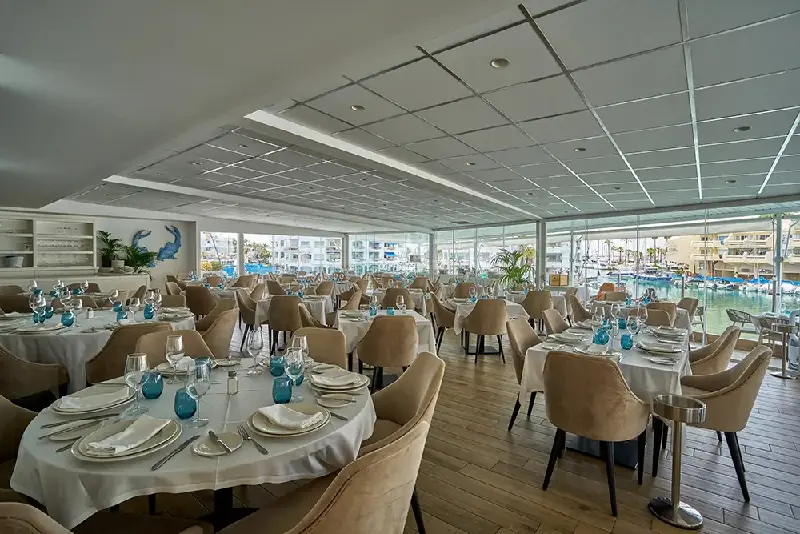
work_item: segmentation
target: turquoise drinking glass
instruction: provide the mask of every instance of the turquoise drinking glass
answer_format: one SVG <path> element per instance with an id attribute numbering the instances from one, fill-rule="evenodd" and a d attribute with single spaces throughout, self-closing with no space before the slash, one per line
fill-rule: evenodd
<path id="1" fill-rule="evenodd" d="M 148 372 L 143 375 L 142 382 L 142 394 L 147 399 L 156 399 L 160 397 L 163 392 L 164 382 L 161 374 L 157 372 Z"/>
<path id="2" fill-rule="evenodd" d="M 285 372 L 285 361 L 282 355 L 275 354 L 270 356 L 269 363 L 270 374 L 275 377 L 281 377 Z"/>
<path id="3" fill-rule="evenodd" d="M 191 418 L 194 414 L 197 408 L 196 402 L 188 393 L 183 386 L 176 391 L 174 399 L 174 410 L 176 415 L 179 419 L 184 420 Z"/>
<path id="4" fill-rule="evenodd" d="M 633 338 L 631 334 L 622 334 L 621 341 L 621 345 L 622 349 L 626 350 L 630 350 L 633 346 Z"/>
<path id="5" fill-rule="evenodd" d="M 276 404 L 284 404 L 290 402 L 292 395 L 292 382 L 290 378 L 283 376 L 275 378 L 272 391 L 273 399 Z"/>

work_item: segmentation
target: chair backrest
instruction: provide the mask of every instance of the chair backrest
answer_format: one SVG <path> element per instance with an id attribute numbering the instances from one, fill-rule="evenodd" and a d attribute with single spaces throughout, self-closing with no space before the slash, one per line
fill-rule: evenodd
<path id="1" fill-rule="evenodd" d="M 152 368 L 166 361 L 166 341 L 169 336 L 178 335 L 182 336 L 185 356 L 200 357 L 204 356 L 213 357 L 214 355 L 204 340 L 200 333 L 194 330 L 170 330 L 149 333 L 141 336 L 138 340 L 136 344 L 135 352 L 141 352 L 147 354 L 148 365 Z"/>
<path id="2" fill-rule="evenodd" d="M 208 315 L 216 305 L 217 300 L 208 288 L 204 286 L 192 285 L 185 289 L 186 304 L 193 314 L 197 317 Z"/>
<path id="3" fill-rule="evenodd" d="M 675 320 L 677 316 L 677 307 L 676 303 L 667 301 L 660 301 L 658 302 L 652 302 L 647 305 L 648 313 L 652 310 L 661 310 L 666 311 L 670 318 L 671 324 L 674 324 Z"/>
<path id="4" fill-rule="evenodd" d="M 220 314 L 226 311 L 236 309 L 237 307 L 236 296 L 238 290 L 235 294 L 234 298 L 222 299 L 218 300 L 213 310 L 207 315 L 195 323 L 195 329 L 198 331 L 204 331 L 208 330 Z"/>
<path id="5" fill-rule="evenodd" d="M 28 425 L 35 417 L 36 413 L 16 405 L 4 396 L 0 396 L 0 427 L 4 430 L 0 438 L 0 463 L 13 459 L 16 455 L 24 432 Z"/>
<path id="6" fill-rule="evenodd" d="M 4 312 L 8 313 L 12 312 L 25 313 L 31 313 L 31 309 L 29 303 L 29 294 L 9 294 L 7 295 L 0 295 L 0 308 Z"/>
<path id="7" fill-rule="evenodd" d="M 691 351 L 689 355 L 690 363 L 693 375 L 700 375 L 711 374 L 721 372 L 726 369 L 734 351 L 741 332 L 740 328 L 736 326 L 729 326 L 714 342 L 698 349 Z"/>
<path id="8" fill-rule="evenodd" d="M 306 306 L 302 302 L 298 304 L 298 310 L 300 316 L 301 328 L 309 327 L 318 328 L 328 328 L 315 318 L 312 315 Z"/>
<path id="9" fill-rule="evenodd" d="M 167 295 L 181 295 L 182 291 L 177 283 L 177 282 L 168 281 L 165 285 Z"/>
<path id="10" fill-rule="evenodd" d="M 0 295 L 13 295 L 22 294 L 26 292 L 21 286 L 15 285 L 2 285 L 0 288 Z"/>
<path id="11" fill-rule="evenodd" d="M 166 278 L 166 282 L 178 283 L 178 279 L 175 275 L 169 274 L 167 274 L 165 278 Z"/>
<path id="12" fill-rule="evenodd" d="M 677 308 L 685 309 L 687 312 L 690 318 L 693 318 L 696 311 L 698 307 L 699 301 L 697 298 L 688 297 L 684 297 L 679 300 L 677 304 Z"/>
<path id="13" fill-rule="evenodd" d="M 603 283 L 602 283 L 598 291 L 597 297 L 603 296 L 601 295 L 606 292 L 610 292 L 615 290 L 615 286 L 613 282 L 605 282 Z"/>
<path id="14" fill-rule="evenodd" d="M 382 307 L 386 309 L 390 307 L 395 308 L 397 307 L 396 301 L 398 296 L 403 296 L 405 305 L 407 309 L 414 309 L 414 302 L 409 291 L 405 288 L 391 287 L 386 290 L 382 303 Z"/>
<path id="15" fill-rule="evenodd" d="M 475 287 L 475 284 L 471 282 L 462 282 L 457 284 L 453 291 L 453 298 L 466 298 L 470 296 L 469 292 L 471 287 Z"/>
<path id="16" fill-rule="evenodd" d="M 523 369 L 525 360 L 525 356 L 528 349 L 540 343 L 541 341 L 528 321 L 524 318 L 516 318 L 506 321 L 506 328 L 509 341 L 512 351 L 512 355 L 517 382 L 521 383 Z"/>
<path id="17" fill-rule="evenodd" d="M 552 308 L 543 311 L 543 316 L 547 333 L 552 334 L 562 333 L 569 328 L 569 324 L 562 317 L 558 310 Z"/>
<path id="18" fill-rule="evenodd" d="M 334 282 L 330 281 L 323 281 L 318 284 L 315 291 L 316 295 L 325 295 L 332 296 L 334 289 Z"/>
<path id="19" fill-rule="evenodd" d="M 505 332 L 505 325 L 507 318 L 506 304 L 504 300 L 498 299 L 479 299 L 476 303 L 473 309 L 464 320 L 463 325 L 465 331 L 479 335 L 503 335 Z"/>
<path id="20" fill-rule="evenodd" d="M 547 400 L 546 405 L 548 417 L 553 425 L 569 433 L 600 441 L 626 441 L 639 436 L 646 427 L 649 417 L 649 404 L 642 401 L 631 391 L 620 370 L 618 364 L 610 359 L 551 350 L 547 355 L 543 376 Z"/>
<path id="21" fill-rule="evenodd" d="M 609 291 L 603 293 L 603 300 L 607 302 L 622 302 L 626 300 L 627 296 L 626 292 L 622 291 Z"/>
<path id="22" fill-rule="evenodd" d="M 413 288 L 418 289 L 427 290 L 429 285 L 429 281 L 427 277 L 423 276 L 417 276 L 414 280 L 409 286 L 409 288 Z"/>
<path id="23" fill-rule="evenodd" d="M 257 302 L 264 299 L 265 295 L 267 291 L 265 283 L 258 283 L 254 288 L 249 295 L 252 300 Z"/>
<path id="24" fill-rule="evenodd" d="M 147 289 L 146 285 L 141 285 L 133 294 L 129 295 L 129 299 L 136 298 L 140 299 L 140 302 L 144 297 L 147 290 Z"/>
<path id="25" fill-rule="evenodd" d="M 650 326 L 673 326 L 673 324 L 670 320 L 669 314 L 665 311 L 660 309 L 648 309 L 647 314 L 646 324 Z M 635 314 L 637 310 L 631 310 L 630 313 Z"/>
<path id="26" fill-rule="evenodd" d="M 295 331 L 295 335 L 305 335 L 307 341 L 309 353 L 309 357 L 320 363 L 326 363 L 338 366 L 346 370 L 347 366 L 347 360 L 346 339 L 343 333 L 337 329 L 313 327 L 303 327 Z"/>
<path id="27" fill-rule="evenodd" d="M 249 325 L 254 325 L 257 305 L 249 296 L 245 288 L 239 288 L 234 293 L 238 309 L 243 321 Z"/>
<path id="28" fill-rule="evenodd" d="M 124 373 L 125 363 L 127 355 L 136 352 L 136 348 L 139 338 L 150 333 L 171 331 L 170 325 L 166 323 L 154 322 L 150 323 L 139 323 L 121 326 L 113 332 L 104 346 L 96 356 L 86 364 L 87 381 L 92 384 L 119 377 Z"/>
<path id="29" fill-rule="evenodd" d="M 543 312 L 544 310 L 553 308 L 552 294 L 548 290 L 531 290 L 526 295 L 521 304 L 531 319 L 543 319 Z"/>
<path id="30" fill-rule="evenodd" d="M 585 309 L 578 299 L 576 295 L 567 295 L 566 299 L 570 303 L 570 307 L 572 315 L 572 318 L 574 321 L 581 322 L 592 318 L 592 313 Z"/>
<path id="31" fill-rule="evenodd" d="M 238 311 L 234 309 L 228 309 L 218 313 L 210 327 L 202 333 L 203 339 L 215 358 L 220 359 L 225 359 L 229 356 L 231 341 L 238 316 Z M 232 299 L 225 299 L 229 301 Z"/>
<path id="32" fill-rule="evenodd" d="M 218 275 L 209 275 L 206 277 L 206 281 L 210 286 L 215 287 L 222 283 L 222 277 Z"/>
<path id="33" fill-rule="evenodd" d="M 50 517 L 44 512 L 28 504 L 20 502 L 0 502 L 0 532 L 7 534 L 71 534 L 70 532 Z"/>
<path id="34" fill-rule="evenodd" d="M 286 295 L 286 291 L 283 288 L 279 282 L 272 280 L 267 280 L 266 285 L 269 295 Z"/>
<path id="35" fill-rule="evenodd" d="M 455 316 L 455 312 L 445 307 L 434 292 L 430 292 L 430 302 L 432 306 L 432 309 L 437 327 L 450 328 L 454 328 Z"/>
<path id="36" fill-rule="evenodd" d="M 345 305 L 341 307 L 341 309 L 348 310 L 358 310 L 361 302 L 362 292 L 356 288 L 351 294 L 347 301 Z"/>
<path id="37" fill-rule="evenodd" d="M 418 335 L 415 319 L 409 315 L 399 315 L 393 316 L 384 315 L 375 317 L 365 335 L 357 345 L 358 357 L 362 362 L 379 367 L 398 367 L 410 365 L 417 353 Z"/>
<path id="38" fill-rule="evenodd" d="M 165 295 L 161 295 L 162 299 L 161 306 L 173 308 L 186 307 L 186 296 L 181 294 L 169 294 Z"/>
<path id="39" fill-rule="evenodd" d="M 271 298 L 269 310 L 269 323 L 271 331 L 286 332 L 293 332 L 302 327 L 299 309 L 300 298 L 296 296 L 280 295 L 276 295 Z"/>

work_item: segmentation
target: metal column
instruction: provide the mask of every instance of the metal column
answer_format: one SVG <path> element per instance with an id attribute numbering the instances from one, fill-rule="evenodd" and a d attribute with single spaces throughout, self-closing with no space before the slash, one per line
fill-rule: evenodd
<path id="1" fill-rule="evenodd" d="M 341 259 L 341 267 L 344 272 L 349 271 L 349 255 L 351 234 L 345 234 L 342 239 Z"/>
<path id="2" fill-rule="evenodd" d="M 783 213 L 775 213 L 775 225 L 773 265 L 773 275 L 774 287 L 772 305 L 772 311 L 775 313 L 780 313 L 781 305 L 782 259 L 783 240 L 782 231 L 782 223 Z M 757 270 L 755 275 L 758 276 Z"/>
<path id="3" fill-rule="evenodd" d="M 435 233 L 431 233 L 429 236 L 429 277 L 432 281 L 437 278 L 436 268 L 437 262 L 436 263 L 437 255 L 436 242 Z"/>
<path id="4" fill-rule="evenodd" d="M 569 270 L 568 272 L 569 276 L 569 285 L 574 286 L 575 284 L 574 260 L 575 254 L 575 237 L 574 232 L 570 231 L 570 247 Z"/>
<path id="5" fill-rule="evenodd" d="M 244 267 L 245 263 L 244 241 L 244 237 L 243 233 L 237 233 L 237 250 L 238 272 L 239 276 L 247 274 Z"/>
<path id="6" fill-rule="evenodd" d="M 543 287 L 547 285 L 546 272 L 546 223 L 543 221 L 537 221 L 536 226 L 536 254 L 535 258 L 536 272 L 536 285 L 539 287 Z"/>

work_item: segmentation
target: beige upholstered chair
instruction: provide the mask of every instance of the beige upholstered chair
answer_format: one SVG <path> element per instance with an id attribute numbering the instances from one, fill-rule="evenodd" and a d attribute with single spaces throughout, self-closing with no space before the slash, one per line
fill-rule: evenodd
<path id="1" fill-rule="evenodd" d="M 176 283 L 179 281 L 176 275 L 168 274 L 165 276 L 166 282 L 171 282 Z"/>
<path id="2" fill-rule="evenodd" d="M 456 285 L 453 292 L 453 298 L 466 298 L 470 296 L 469 292 L 471 287 L 476 287 L 474 283 L 470 282 L 461 282 Z"/>
<path id="3" fill-rule="evenodd" d="M 430 283 L 427 277 L 423 276 L 417 276 L 414 280 L 409 286 L 409 288 L 418 289 L 422 289 L 423 291 L 427 291 Z"/>
<path id="4" fill-rule="evenodd" d="M 443 341 L 443 337 L 447 329 L 451 329 L 454 328 L 455 316 L 455 311 L 448 308 L 441 302 L 434 292 L 430 292 L 431 314 L 437 330 L 436 336 L 437 350 L 439 350 Z"/>
<path id="5" fill-rule="evenodd" d="M 136 348 L 139 338 L 146 334 L 154 332 L 171 331 L 170 325 L 166 323 L 154 322 L 150 323 L 140 323 L 125 325 L 112 332 L 111 336 L 98 354 L 86 364 L 87 382 L 93 384 L 119 377 L 124 373 L 125 363 L 127 355 L 136 352 Z"/>
<path id="6" fill-rule="evenodd" d="M 648 309 L 647 314 L 646 324 L 649 326 L 673 326 L 668 313 L 666 311 L 657 309 Z M 635 314 L 637 310 L 631 310 L 630 313 Z"/>
<path id="7" fill-rule="evenodd" d="M 202 332 L 208 330 L 215 321 L 219 315 L 228 310 L 235 310 L 237 306 L 235 298 L 231 299 L 219 299 L 210 313 L 201 319 L 195 322 L 195 330 Z"/>
<path id="8" fill-rule="evenodd" d="M 571 296 L 577 297 L 578 287 L 567 287 L 564 294 L 565 298 L 565 304 L 566 316 L 571 322 L 573 316 L 572 305 L 572 301 Z"/>
<path id="9" fill-rule="evenodd" d="M 176 295 L 162 295 L 161 307 L 174 308 L 186 307 L 186 296 L 181 294 Z"/>
<path id="10" fill-rule="evenodd" d="M 298 310 L 300 315 L 301 327 L 326 328 L 332 328 L 332 325 L 326 325 L 314 318 L 311 314 L 307 307 L 306 307 L 302 302 L 298 304 Z"/>
<path id="11" fill-rule="evenodd" d="M 0 346 L 0 395 L 17 403 L 38 410 L 43 409 L 64 392 L 69 381 L 67 369 L 57 364 L 34 363 L 18 358 Z"/>
<path id="12" fill-rule="evenodd" d="M 268 294 L 272 296 L 277 295 L 286 295 L 286 292 L 283 288 L 279 282 L 272 280 L 267 280 L 266 283 Z"/>
<path id="13" fill-rule="evenodd" d="M 679 300 L 676 307 L 686 310 L 688 314 L 691 322 L 693 319 L 698 307 L 699 301 L 697 298 L 685 297 Z"/>
<path id="14" fill-rule="evenodd" d="M 152 368 L 162 363 L 166 362 L 166 341 L 168 336 L 178 335 L 182 336 L 183 340 L 184 353 L 188 356 L 195 357 L 214 357 L 212 352 L 205 342 L 201 334 L 194 330 L 169 330 L 149 333 L 141 336 L 137 342 L 135 352 L 146 353 L 147 355 L 148 366 Z"/>
<path id="15" fill-rule="evenodd" d="M 358 290 L 357 286 L 354 286 L 349 289 L 340 293 L 338 297 L 339 301 L 340 302 L 345 301 L 349 301 L 351 298 L 354 292 Z"/>
<path id="16" fill-rule="evenodd" d="M 26 292 L 21 286 L 17 285 L 2 285 L 0 288 L 0 296 L 5 295 L 13 295 L 22 294 Z"/>
<path id="17" fill-rule="evenodd" d="M 554 334 L 561 333 L 568 329 L 569 325 L 555 308 L 551 308 L 543 311 L 543 317 L 547 334 Z"/>
<path id="18" fill-rule="evenodd" d="M 198 521 L 183 519 L 161 515 L 146 515 L 122 513 L 114 513 L 107 511 L 98 512 L 70 531 L 63 527 L 40 510 L 30 505 L 17 502 L 0 502 L 0 532 L 7 534 L 137 534 L 145 533 L 154 534 L 214 534 L 212 525 Z"/>
<path id="19" fill-rule="evenodd" d="M 10 488 L 10 479 L 14 469 L 18 449 L 24 432 L 28 425 L 35 417 L 36 413 L 16 405 L 4 396 L 0 395 L 0 427 L 2 431 L 0 435 L 0 490 Z M 0 532 L 4 532 L 1 527 Z"/>
<path id="20" fill-rule="evenodd" d="M 363 279 L 360 279 L 356 282 L 355 283 L 356 287 L 362 291 L 362 294 L 366 294 L 367 289 L 368 285 L 368 281 Z"/>
<path id="21" fill-rule="evenodd" d="M 507 318 L 506 304 L 504 300 L 496 299 L 479 299 L 468 316 L 464 318 L 463 327 L 465 338 L 465 350 L 468 354 L 470 332 L 477 335 L 475 355 L 475 363 L 478 363 L 478 355 L 483 349 L 485 345 L 485 336 L 496 336 L 500 356 L 505 363 L 502 345 L 502 337 L 505 333 L 505 325 Z"/>
<path id="22" fill-rule="evenodd" d="M 315 291 L 315 295 L 325 295 L 332 296 L 335 287 L 333 281 L 323 281 L 318 284 Z"/>
<path id="23" fill-rule="evenodd" d="M 31 309 L 29 303 L 29 294 L 12 294 L 10 295 L 0 295 L 0 310 L 7 313 L 15 312 L 22 313 L 31 313 Z"/>
<path id="24" fill-rule="evenodd" d="M 627 441 L 638 437 L 638 482 L 641 486 L 643 475 L 643 464 L 646 441 L 646 430 L 650 413 L 649 403 L 642 401 L 630 389 L 617 364 L 610 359 L 553 351 L 548 354 L 543 375 L 547 399 L 546 406 L 548 419 L 557 428 L 542 489 L 547 490 L 557 458 L 561 455 L 565 445 L 566 432 L 572 434 L 600 441 L 601 456 L 605 459 L 612 514 L 617 517 L 614 469 L 614 442 Z"/>
<path id="25" fill-rule="evenodd" d="M 147 290 L 147 286 L 145 285 L 141 285 L 136 291 L 131 294 L 128 295 L 128 300 L 132 299 L 133 298 L 137 298 L 141 300 L 144 299 L 145 294 Z"/>
<path id="26" fill-rule="evenodd" d="M 258 279 L 257 275 L 240 275 L 237 279 L 230 287 L 236 288 L 240 288 L 253 289 L 256 284 Z"/>
<path id="27" fill-rule="evenodd" d="M 250 297 L 253 301 L 257 302 L 264 299 L 267 292 L 265 283 L 258 283 L 253 289 L 250 293 Z"/>
<path id="28" fill-rule="evenodd" d="M 386 290 L 381 306 L 385 309 L 392 308 L 397 308 L 396 300 L 398 296 L 403 296 L 406 309 L 413 310 L 414 308 L 414 301 L 408 289 L 395 287 L 391 287 Z"/>
<path id="29" fill-rule="evenodd" d="M 336 474 L 313 481 L 269 504 L 245 518 L 222 530 L 217 534 L 259 534 L 269 532 L 291 534 L 339 534 L 343 532 L 350 534 L 400 534 L 404 531 L 409 505 L 414 495 L 414 488 L 429 427 L 427 421 L 421 421 L 395 440 L 358 458 Z"/>
<path id="30" fill-rule="evenodd" d="M 610 291 L 608 292 L 604 292 L 603 296 L 603 300 L 607 302 L 622 302 L 626 301 L 627 297 L 626 292 L 622 291 Z"/>
<path id="31" fill-rule="evenodd" d="M 358 310 L 361 303 L 363 293 L 359 290 L 354 288 L 351 293 L 347 300 L 345 305 L 340 308 L 346 310 Z"/>
<path id="32" fill-rule="evenodd" d="M 305 335 L 309 351 L 309 357 L 315 361 L 321 363 L 326 363 L 338 366 L 345 369 L 349 369 L 345 335 L 337 329 L 313 327 L 302 327 L 295 332 L 295 335 Z"/>
<path id="33" fill-rule="evenodd" d="M 571 319 L 576 322 L 582 322 L 588 320 L 592 318 L 592 313 L 585 308 L 580 302 L 576 295 L 569 295 L 565 298 L 569 304 L 569 308 L 571 312 Z"/>
<path id="34" fill-rule="evenodd" d="M 674 325 L 675 320 L 677 316 L 677 306 L 674 302 L 664 301 L 657 302 L 647 304 L 648 314 L 653 310 L 661 310 L 666 312 L 669 317 L 670 325 Z"/>
<path id="35" fill-rule="evenodd" d="M 244 346 L 248 332 L 253 329 L 260 326 L 260 324 L 255 324 L 256 320 L 256 315 L 257 303 L 250 299 L 245 288 L 240 288 L 235 291 L 235 297 L 238 307 L 240 320 L 245 323 L 245 330 L 242 336 L 240 347 L 240 351 Z"/>
<path id="36" fill-rule="evenodd" d="M 729 326 L 714 342 L 692 351 L 689 354 L 692 375 L 702 375 L 718 373 L 723 371 L 727 368 L 734 351 L 741 332 L 741 328 L 734 326 Z"/>
<path id="37" fill-rule="evenodd" d="M 221 282 L 222 284 L 222 277 L 218 275 L 208 275 L 206 278 L 206 283 L 213 287 L 217 287 Z"/>
<path id="38" fill-rule="evenodd" d="M 100 293 L 102 292 L 98 284 L 94 282 L 89 282 L 87 288 L 87 293 Z M 72 283 L 67 286 L 68 290 L 71 292 L 76 289 L 82 289 L 82 282 L 75 282 L 77 283 Z"/>
<path id="39" fill-rule="evenodd" d="M 552 294 L 548 290 L 530 290 L 527 294 L 521 304 L 528 315 L 532 326 L 542 332 L 543 314 L 544 310 L 553 308 Z"/>
<path id="40" fill-rule="evenodd" d="M 518 384 L 521 384 L 523 369 L 527 350 L 541 342 L 534 330 L 525 318 L 517 318 L 506 322 L 506 328 L 511 348 L 515 372 Z M 521 405 L 517 396 L 508 428 L 509 433 L 513 427 Z M 527 413 L 528 417 L 530 417 L 535 400 L 536 392 L 532 392 L 530 395 L 529 405 Z"/>
<path id="41" fill-rule="evenodd" d="M 269 310 L 269 324 L 272 336 L 272 340 L 270 350 L 270 354 L 274 353 L 278 345 L 278 339 L 279 333 L 283 332 L 285 345 L 287 337 L 287 332 L 291 335 L 293 332 L 302 327 L 299 308 L 301 301 L 299 297 L 286 295 L 276 295 L 271 298 Z"/>
<path id="42" fill-rule="evenodd" d="M 400 367 L 404 368 L 411 364 L 417 354 L 418 334 L 414 318 L 409 315 L 399 315 L 393 316 L 383 315 L 375 317 L 365 335 L 358 343 L 356 349 L 359 360 L 359 373 L 363 370 L 362 364 L 366 363 L 375 367 L 372 383 L 372 392 L 376 391 L 382 384 L 384 367 Z"/>
<path id="43" fill-rule="evenodd" d="M 183 293 L 177 282 L 168 281 L 165 285 L 166 293 L 168 295 L 179 295 Z"/>
<path id="44" fill-rule="evenodd" d="M 216 307 L 217 300 L 207 287 L 198 285 L 187 286 L 185 293 L 186 299 L 186 304 L 195 316 L 195 318 L 199 318 L 209 314 Z"/>
<path id="45" fill-rule="evenodd" d="M 704 422 L 694 426 L 713 430 L 724 433 L 744 499 L 749 503 L 750 499 L 746 484 L 743 462 L 737 433 L 745 428 L 771 359 L 771 350 L 764 346 L 756 346 L 744 359 L 733 367 L 715 374 L 682 377 L 683 393 L 706 403 L 706 417 Z"/>
<path id="46" fill-rule="evenodd" d="M 212 324 L 208 329 L 201 333 L 203 339 L 213 354 L 216 359 L 227 359 L 230 354 L 230 345 L 237 319 L 238 311 L 233 309 L 220 312 Z"/>

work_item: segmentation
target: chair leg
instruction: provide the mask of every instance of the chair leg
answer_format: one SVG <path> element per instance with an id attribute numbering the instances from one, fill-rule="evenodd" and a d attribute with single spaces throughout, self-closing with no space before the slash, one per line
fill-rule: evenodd
<path id="1" fill-rule="evenodd" d="M 637 460 L 638 480 L 638 485 L 642 485 L 643 481 L 643 474 L 646 445 L 647 432 L 646 429 L 638 436 L 638 456 Z"/>
<path id="2" fill-rule="evenodd" d="M 156 513 L 156 495 L 154 494 L 150 494 L 152 495 L 148 495 L 148 505 L 149 515 L 155 515 Z"/>
<path id="3" fill-rule="evenodd" d="M 351 352 L 347 354 L 348 360 L 348 370 L 352 372 L 353 368 L 353 353 Z"/>
<path id="4" fill-rule="evenodd" d="M 515 402 L 514 408 L 513 409 L 512 414 L 508 427 L 508 431 L 510 432 L 514 425 L 515 420 L 518 414 L 521 405 L 518 398 Z"/>
<path id="5" fill-rule="evenodd" d="M 497 339 L 499 352 L 503 363 L 506 363 L 505 360 L 502 343 L 502 336 L 498 334 Z"/>
<path id="6" fill-rule="evenodd" d="M 665 424 L 664 425 L 662 420 L 662 438 L 661 447 L 665 450 L 666 450 L 668 441 L 669 427 Z"/>
<path id="7" fill-rule="evenodd" d="M 750 498 L 746 483 L 743 465 L 737 439 L 736 433 L 732 432 L 725 432 L 725 436 L 734 465 L 738 480 L 741 488 L 742 494 L 746 502 L 750 502 Z"/>
<path id="8" fill-rule="evenodd" d="M 720 431 L 717 431 L 716 434 L 719 442 L 721 443 L 723 440 L 722 435 Z"/>
<path id="9" fill-rule="evenodd" d="M 532 392 L 530 395 L 529 406 L 527 412 L 527 417 L 530 418 L 534 404 L 535 399 L 536 395 L 536 392 Z"/>
<path id="10" fill-rule="evenodd" d="M 371 385 L 371 393 L 375 393 L 377 390 L 377 384 L 379 371 L 380 367 L 374 367 L 373 369 L 373 373 Z"/>
<path id="11" fill-rule="evenodd" d="M 359 374 L 363 374 L 363 361 L 359 360 L 358 363 L 358 372 Z"/>
<path id="12" fill-rule="evenodd" d="M 414 488 L 411 498 L 411 506 L 414 516 L 417 527 L 418 534 L 425 534 L 426 532 L 424 524 L 422 512 L 419 503 L 416 488 Z"/>
<path id="13" fill-rule="evenodd" d="M 480 349 L 481 344 L 483 337 L 484 336 L 479 335 L 477 336 L 476 337 L 476 343 L 474 363 L 477 364 L 478 362 L 478 356 Z"/>
<path id="14" fill-rule="evenodd" d="M 464 330 L 462 331 L 463 339 L 463 345 L 465 353 L 465 354 L 469 355 L 469 348 L 470 334 L 468 331 Z"/>
<path id="15" fill-rule="evenodd" d="M 615 486 L 614 457 L 614 442 L 600 442 L 601 456 L 605 457 L 606 471 L 612 515 L 616 517 L 617 515 L 617 508 Z"/>
<path id="16" fill-rule="evenodd" d="M 735 433 L 735 439 L 738 451 L 738 454 L 741 460 L 742 467 L 742 471 L 746 472 L 746 470 L 745 466 L 743 462 L 743 457 L 741 451 L 741 449 L 739 445 L 738 434 Z"/>
<path id="17" fill-rule="evenodd" d="M 556 461 L 560 452 L 563 448 L 563 443 L 565 442 L 566 434 L 565 430 L 557 429 L 555 434 L 553 443 L 547 468 L 546 469 L 545 478 L 541 490 L 546 491 L 549 484 Z"/>
<path id="18" fill-rule="evenodd" d="M 658 473 L 658 466 L 661 444 L 661 437 L 664 425 L 662 420 L 657 417 L 653 417 L 653 431 L 654 435 L 653 442 L 654 447 L 653 448 L 652 477 L 656 477 Z"/>

